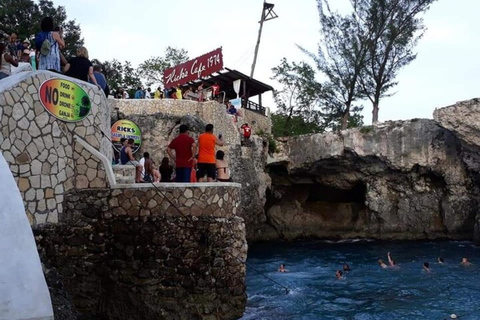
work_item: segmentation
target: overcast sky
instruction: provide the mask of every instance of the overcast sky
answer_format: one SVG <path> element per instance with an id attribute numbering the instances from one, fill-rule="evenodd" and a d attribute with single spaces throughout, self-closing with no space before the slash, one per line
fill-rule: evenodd
<path id="1" fill-rule="evenodd" d="M 249 74 L 256 42 L 263 0 L 192 0 L 176 1 L 126 0 L 109 1 L 101 0 L 53 0 L 55 4 L 65 6 L 69 19 L 74 19 L 80 24 L 85 43 L 91 57 L 103 60 L 129 60 L 135 66 L 152 56 L 163 55 L 166 46 L 185 48 L 192 58 L 203 54 L 219 47 L 223 47 L 224 66 Z M 433 4 L 430 11 L 425 15 L 425 23 L 428 29 L 417 47 L 418 58 L 399 73 L 399 84 L 393 91 L 397 93 L 392 97 L 383 99 L 380 105 L 380 121 L 415 118 L 431 118 L 434 108 L 451 105 L 458 101 L 474 98 L 480 96 L 480 20 L 478 15 L 480 8 L 480 0 L 440 0 Z M 254 77 L 279 89 L 277 84 L 270 79 L 272 75 L 271 68 L 277 66 L 282 56 L 294 61 L 309 60 L 306 56 L 296 48 L 296 44 L 316 52 L 319 39 L 319 24 L 316 0 L 271 0 L 279 17 L 265 23 Z M 369 102 L 365 102 L 364 117 L 367 124 L 371 122 L 371 107 Z M 333 0 L 340 10 L 347 8 L 348 0 Z M 266 98 L 264 104 L 275 109 L 272 99 Z"/>

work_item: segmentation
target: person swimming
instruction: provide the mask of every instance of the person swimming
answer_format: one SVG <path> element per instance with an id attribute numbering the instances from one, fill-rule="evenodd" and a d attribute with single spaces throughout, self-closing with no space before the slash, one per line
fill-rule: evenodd
<path id="1" fill-rule="evenodd" d="M 284 264 L 281 264 L 278 270 L 278 272 L 283 272 L 281 273 L 288 272 L 288 270 L 286 269 Z"/>
<path id="2" fill-rule="evenodd" d="M 466 266 L 470 266 L 472 265 L 466 257 L 463 257 L 461 263 L 461 265 Z"/>
<path id="3" fill-rule="evenodd" d="M 344 263 L 343 266 L 343 271 L 345 272 L 349 272 L 351 270 L 348 264 Z"/>
<path id="4" fill-rule="evenodd" d="M 392 259 L 390 251 L 389 253 L 388 251 L 387 255 L 389 263 L 390 266 L 392 267 L 396 265 L 394 260 Z"/>
<path id="5" fill-rule="evenodd" d="M 423 265 L 423 270 L 427 272 L 430 272 L 429 264 L 428 262 L 424 262 Z"/>
<path id="6" fill-rule="evenodd" d="M 439 257 L 437 260 L 438 263 L 440 264 L 444 264 L 445 262 L 444 263 L 444 258 L 443 257 Z"/>
<path id="7" fill-rule="evenodd" d="M 336 270 L 335 275 L 337 279 L 341 279 L 343 278 L 342 276 L 343 274 L 341 270 Z"/>
<path id="8" fill-rule="evenodd" d="M 379 259 L 378 262 L 381 268 L 387 268 L 387 266 L 383 261 L 382 259 Z"/>

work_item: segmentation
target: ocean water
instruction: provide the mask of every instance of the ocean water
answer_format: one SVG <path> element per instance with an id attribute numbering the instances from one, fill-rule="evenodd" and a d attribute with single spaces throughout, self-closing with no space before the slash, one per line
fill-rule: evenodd
<path id="1" fill-rule="evenodd" d="M 480 247 L 476 247 L 470 242 L 383 242 L 359 240 L 334 242 L 330 241 L 285 242 L 254 244 L 249 247 L 247 273 L 247 288 L 248 300 L 244 320 L 275 319 L 343 319 L 347 320 L 394 319 L 449 319 L 452 313 L 462 320 L 471 319 L 480 319 Z M 388 265 L 387 252 L 391 253 L 398 266 L 385 269 L 379 267 L 377 260 L 382 258 Z M 336 279 L 335 270 L 342 269 L 343 263 L 348 263 L 351 269 L 341 280 Z M 288 293 L 281 287 L 262 276 L 258 271 L 289 288 Z M 468 267 L 460 265 L 461 257 L 467 257 L 473 265 Z M 286 265 L 288 273 L 280 273 L 276 270 L 282 262 Z M 422 271 L 423 262 L 430 262 L 431 273 Z M 440 256 L 444 257 L 445 264 L 438 264 L 436 259 Z"/>

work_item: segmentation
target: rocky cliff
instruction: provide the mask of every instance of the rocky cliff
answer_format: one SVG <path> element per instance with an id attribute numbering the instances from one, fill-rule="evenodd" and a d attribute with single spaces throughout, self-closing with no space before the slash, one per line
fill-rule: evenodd
<path id="1" fill-rule="evenodd" d="M 272 179 L 272 189 L 267 205 L 267 223 L 262 239 L 281 238 L 293 239 L 303 237 L 336 237 L 340 238 L 367 237 L 383 239 L 471 239 L 478 207 L 478 190 L 475 176 L 472 172 L 473 167 L 467 161 L 461 137 L 432 120 L 416 120 L 389 122 L 380 125 L 332 133 L 318 134 L 295 137 L 283 140 L 275 157 L 269 161 L 268 169 Z"/>

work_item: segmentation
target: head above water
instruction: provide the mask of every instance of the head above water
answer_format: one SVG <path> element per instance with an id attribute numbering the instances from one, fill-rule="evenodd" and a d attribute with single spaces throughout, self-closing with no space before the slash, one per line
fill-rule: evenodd
<path id="1" fill-rule="evenodd" d="M 439 263 L 444 263 L 444 258 L 443 257 L 439 257 L 438 260 Z"/>
<path id="2" fill-rule="evenodd" d="M 213 124 L 207 124 L 205 128 L 205 132 L 207 132 L 212 133 L 214 128 Z"/>
<path id="3" fill-rule="evenodd" d="M 424 268 L 429 269 L 429 263 L 428 262 L 424 262 L 423 265 Z"/>
<path id="4" fill-rule="evenodd" d="M 343 266 L 343 270 L 346 271 L 350 271 L 350 269 L 349 265 L 345 263 Z"/>

